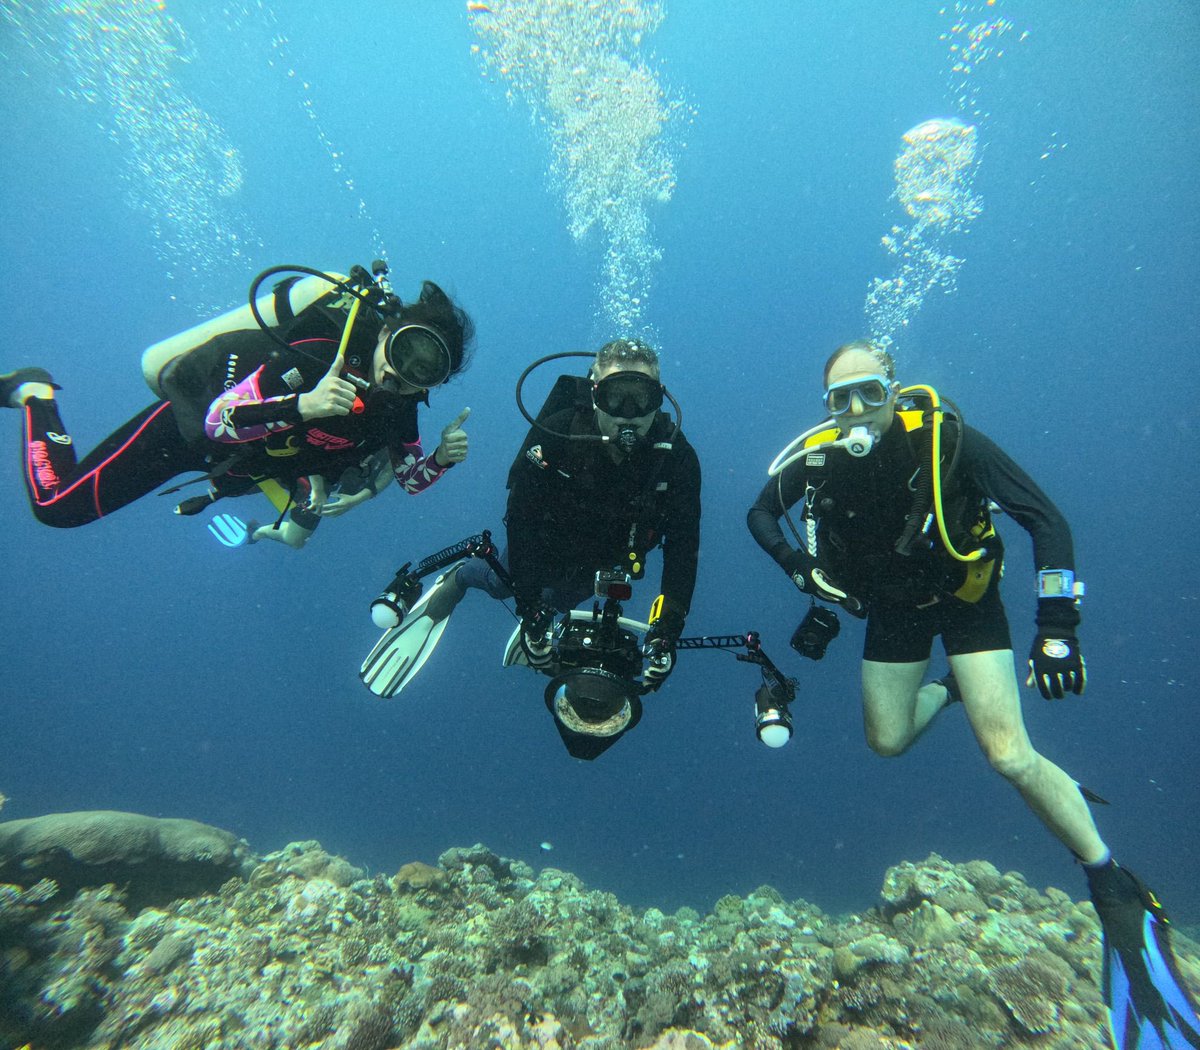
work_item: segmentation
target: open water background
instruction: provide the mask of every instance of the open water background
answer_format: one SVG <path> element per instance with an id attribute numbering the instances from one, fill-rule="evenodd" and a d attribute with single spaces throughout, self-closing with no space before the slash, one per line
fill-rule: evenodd
<path id="1" fill-rule="evenodd" d="M 246 218 L 241 258 L 198 235 L 199 277 L 162 261 L 162 232 L 129 203 L 128 141 L 104 133 L 105 107 L 70 95 L 70 72 L 0 21 L 0 112 L 7 160 L 0 172 L 0 251 L 7 277 L 2 368 L 42 363 L 62 382 L 64 414 L 82 450 L 149 401 L 137 365 L 144 347 L 241 298 L 252 274 L 282 261 L 344 269 L 386 245 L 402 297 L 432 277 L 464 303 L 479 328 L 475 365 L 423 415 L 427 441 L 468 404 L 471 459 L 416 500 L 395 492 L 324 528 L 300 555 L 270 545 L 229 552 L 155 496 L 81 532 L 39 527 L 23 506 L 14 413 L 3 421 L 12 451 L 0 464 L 3 575 L 0 579 L 0 783 L 9 819 L 62 810 L 111 808 L 199 819 L 241 833 L 261 852 L 307 838 L 380 871 L 480 840 L 502 854 L 565 868 L 637 905 L 710 907 L 716 897 L 769 883 L 835 912 L 869 907 L 887 866 L 936 851 L 955 860 L 982 858 L 1084 896 L 1073 862 L 979 755 L 960 710 L 948 711 L 906 757 L 880 760 L 863 743 L 857 686 L 862 626 L 850 619 L 822 664 L 803 663 L 786 645 L 805 605 L 748 536 L 743 518 L 777 449 L 820 418 L 820 366 L 834 345 L 862 334 L 866 285 L 890 266 L 879 237 L 904 216 L 890 192 L 902 132 L 930 116 L 956 116 L 944 37 L 953 19 L 934 2 L 847 4 L 674 4 L 652 42 L 657 68 L 694 113 L 672 132 L 678 189 L 651 217 L 662 254 L 646 309 L 705 473 L 703 552 L 689 634 L 760 630 L 766 650 L 800 682 L 795 739 L 771 752 L 753 738 L 754 671 L 721 654 L 686 654 L 636 730 L 594 765 L 568 758 L 541 703 L 542 681 L 498 665 L 512 619 L 478 595 L 463 604 L 422 678 L 394 703 L 374 701 L 354 673 L 376 637 L 366 607 L 397 566 L 501 520 L 506 468 L 525 430 L 511 395 L 520 368 L 541 353 L 594 348 L 607 336 L 597 306 L 598 243 L 569 238 L 543 132 L 469 53 L 475 38 L 462 4 L 246 5 L 232 22 L 208 3 L 168 4 L 191 44 L 177 82 L 237 146 L 245 177 L 226 205 Z M 948 249 L 966 258 L 954 295 L 932 294 L 896 347 L 903 379 L 933 383 L 1037 478 L 1073 522 L 1080 574 L 1090 585 L 1081 633 L 1090 678 L 1087 695 L 1051 705 L 1026 691 L 1028 727 L 1038 748 L 1112 803 L 1097 814 L 1115 853 L 1158 888 L 1179 921 L 1200 924 L 1197 502 L 1200 74 L 1200 14 L 1188 0 L 1052 5 L 1003 0 L 978 15 L 1012 19 L 1004 54 L 979 65 L 982 215 Z M 1029 541 L 1009 521 L 1006 600 L 1021 662 L 1034 630 Z M 657 558 L 629 610 L 640 615 L 656 592 Z"/>

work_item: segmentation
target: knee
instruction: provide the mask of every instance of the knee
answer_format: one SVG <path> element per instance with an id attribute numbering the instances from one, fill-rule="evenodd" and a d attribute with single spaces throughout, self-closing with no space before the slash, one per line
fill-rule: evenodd
<path id="1" fill-rule="evenodd" d="M 869 747 L 876 754 L 882 757 L 897 757 L 906 751 L 911 741 L 904 735 L 890 728 L 867 725 L 866 730 L 866 739 Z"/>
<path id="2" fill-rule="evenodd" d="M 988 741 L 983 744 L 983 749 L 989 763 L 996 772 L 1015 785 L 1021 785 L 1031 777 L 1037 765 L 1039 757 L 1027 740 L 1014 737 L 1006 737 Z"/>

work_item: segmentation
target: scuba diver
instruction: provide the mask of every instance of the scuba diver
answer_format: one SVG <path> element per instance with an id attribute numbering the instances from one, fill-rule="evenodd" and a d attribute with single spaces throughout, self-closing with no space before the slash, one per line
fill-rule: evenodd
<path id="1" fill-rule="evenodd" d="M 1028 660 L 1028 680 L 1047 699 L 1083 693 L 1088 678 L 1076 633 L 1083 584 L 1076 580 L 1072 536 L 1063 515 L 1020 467 L 982 433 L 964 424 L 956 408 L 929 387 L 899 387 L 890 355 L 864 340 L 838 347 L 824 367 L 826 421 L 792 442 L 771 464 L 771 477 L 747 515 L 752 536 L 804 594 L 866 618 L 862 679 L 865 731 L 870 748 L 884 757 L 903 754 L 946 705 L 961 702 L 977 739 L 992 766 L 1013 784 L 1037 816 L 1082 864 L 1104 930 L 1105 996 L 1116 1046 L 1200 1046 L 1200 1027 L 1169 950 L 1168 923 L 1157 900 L 1134 875 L 1114 861 L 1093 820 L 1087 801 L 1101 801 L 1033 748 L 1024 726 L 1009 629 L 999 590 L 1004 549 L 990 519 L 993 503 L 1031 534 L 1037 575 L 1037 631 Z M 941 637 L 951 670 L 941 679 L 922 685 L 936 636 Z M 784 517 L 796 537 L 794 548 L 779 525 Z"/>
<path id="2" fill-rule="evenodd" d="M 536 420 L 529 416 L 520 400 L 521 383 L 535 367 L 563 356 L 593 356 L 585 353 L 555 354 L 531 364 L 518 383 L 518 405 L 533 425 L 512 464 L 508 477 L 507 550 L 492 558 L 470 557 L 448 570 L 381 641 L 363 665 L 362 678 L 377 695 L 394 696 L 411 681 L 437 644 L 449 616 L 469 588 L 482 589 L 499 600 L 515 596 L 519 624 L 504 660 L 545 670 L 552 660 L 554 616 L 612 588 L 612 580 L 640 579 L 649 550 L 663 546 L 661 597 L 645 637 L 646 683 L 657 689 L 671 672 L 695 585 L 699 542 L 701 476 L 698 458 L 674 421 L 660 409 L 667 394 L 661 381 L 658 353 L 644 343 L 620 338 L 604 345 L 594 357 L 588 377 L 561 375 Z"/>
<path id="3" fill-rule="evenodd" d="M 251 287 L 249 305 L 151 347 L 143 357 L 143 373 L 159 399 L 119 428 L 81 461 L 60 416 L 51 375 L 35 366 L 0 375 L 0 405 L 23 410 L 25 479 L 34 515 L 46 525 L 66 529 L 88 524 L 142 497 L 182 472 L 199 471 L 209 490 L 178 504 L 176 514 L 198 514 L 220 499 L 275 487 L 282 532 L 287 508 L 307 511 L 311 525 L 325 508 L 325 487 L 340 484 L 347 471 L 361 470 L 375 452 L 386 451 L 395 478 L 407 493 L 422 492 L 467 455 L 466 409 L 444 428 L 434 453 L 424 454 L 418 430 L 418 409 L 432 390 L 465 368 L 474 328 L 470 319 L 435 283 L 426 280 L 416 301 L 404 305 L 388 285 L 386 263 L 375 262 L 373 276 L 356 265 L 348 278 L 300 266 L 275 267 L 260 274 Z M 259 300 L 258 287 L 277 273 L 290 274 Z"/>

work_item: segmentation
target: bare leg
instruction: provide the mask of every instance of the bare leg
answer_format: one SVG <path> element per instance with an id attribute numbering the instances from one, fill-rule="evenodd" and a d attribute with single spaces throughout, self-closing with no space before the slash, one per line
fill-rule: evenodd
<path id="1" fill-rule="evenodd" d="M 907 750 L 946 702 L 946 690 L 935 684 L 919 686 L 928 666 L 928 660 L 909 663 L 889 663 L 864 660 L 862 667 L 864 726 L 869 746 L 877 753 L 886 756 L 896 756 Z"/>
<path id="2" fill-rule="evenodd" d="M 1085 863 L 1098 863 L 1109 855 L 1077 783 L 1061 769 L 1034 750 L 1024 725 L 1011 649 L 951 656 L 948 660 L 958 682 L 970 724 L 989 763 L 1019 791 L 1027 804 L 1059 840 Z"/>

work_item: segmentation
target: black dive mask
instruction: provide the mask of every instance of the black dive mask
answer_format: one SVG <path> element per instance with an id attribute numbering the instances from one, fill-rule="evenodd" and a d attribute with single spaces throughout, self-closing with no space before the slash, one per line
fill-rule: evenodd
<path id="1" fill-rule="evenodd" d="M 607 376 L 592 386 L 593 405 L 600 411 L 611 417 L 622 420 L 639 419 L 656 412 L 661 408 L 664 398 L 664 388 L 660 381 L 640 372 L 618 372 Z"/>

